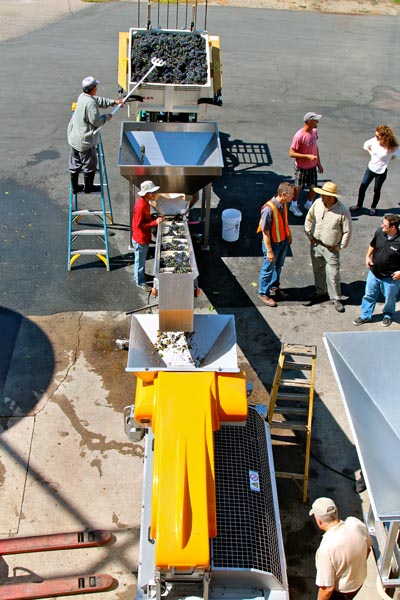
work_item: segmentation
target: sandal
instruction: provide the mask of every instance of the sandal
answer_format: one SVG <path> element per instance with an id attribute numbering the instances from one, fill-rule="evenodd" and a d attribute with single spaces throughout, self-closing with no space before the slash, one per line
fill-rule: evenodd
<path id="1" fill-rule="evenodd" d="M 375 208 L 371 208 L 369 212 L 370 217 L 371 216 L 374 216 L 376 214 L 376 210 Z"/>

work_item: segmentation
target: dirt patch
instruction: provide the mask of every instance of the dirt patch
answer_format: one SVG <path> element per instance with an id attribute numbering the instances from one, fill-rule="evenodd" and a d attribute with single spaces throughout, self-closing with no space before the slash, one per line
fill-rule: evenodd
<path id="1" fill-rule="evenodd" d="M 80 0 L 59 0 L 55 2 L 51 0 L 23 0 L 17 3 L 13 0 L 2 0 L 0 7 L 0 43 L 26 34 L 90 6 L 90 3 Z M 396 4 L 393 0 L 269 0 L 209 0 L 208 5 L 235 7 L 260 8 L 328 13 L 335 14 L 368 15 L 400 15 L 400 4 Z"/>
<path id="2" fill-rule="evenodd" d="M 396 15 L 400 14 L 400 4 L 393 3 L 393 0 L 368 0 L 364 1 L 350 0 L 247 0 L 211 0 L 210 4 L 224 6 L 255 8 L 264 8 L 282 10 L 289 10 L 307 12 L 316 12 L 336 14 L 367 15 Z"/>

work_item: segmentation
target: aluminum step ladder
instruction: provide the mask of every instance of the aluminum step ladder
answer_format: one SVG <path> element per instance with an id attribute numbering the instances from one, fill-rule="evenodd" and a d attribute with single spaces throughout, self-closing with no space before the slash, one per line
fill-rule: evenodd
<path id="1" fill-rule="evenodd" d="M 74 262 L 82 255 L 95 255 L 105 264 L 107 271 L 110 271 L 110 266 L 108 236 L 107 220 L 113 224 L 113 217 L 112 208 L 106 164 L 102 140 L 100 132 L 99 143 L 96 148 L 97 152 L 100 192 L 93 192 L 89 194 L 82 193 L 74 194 L 70 183 L 69 204 L 68 258 L 68 271 L 71 271 Z M 101 248 L 85 247 L 76 247 L 75 241 L 86 239 L 92 239 L 97 236 L 101 243 Z M 100 203 L 93 209 L 93 200 L 100 200 Z M 96 222 L 100 221 L 101 227 L 94 227 L 93 218 Z M 82 227 L 78 227 L 82 218 L 85 218 L 85 222 Z M 84 198 L 85 208 L 81 208 L 80 201 Z"/>
<path id="2" fill-rule="evenodd" d="M 299 473 L 276 471 L 275 476 L 292 479 L 301 489 L 301 485 L 297 482 L 302 481 L 303 502 L 307 501 L 311 439 L 314 393 L 315 372 L 317 351 L 316 346 L 283 343 L 281 349 L 271 391 L 268 412 L 269 423 L 272 430 L 301 431 L 305 432 L 305 464 L 303 473 Z M 294 434 L 291 443 L 298 445 L 298 437 Z M 279 439 L 279 435 L 275 436 Z"/>

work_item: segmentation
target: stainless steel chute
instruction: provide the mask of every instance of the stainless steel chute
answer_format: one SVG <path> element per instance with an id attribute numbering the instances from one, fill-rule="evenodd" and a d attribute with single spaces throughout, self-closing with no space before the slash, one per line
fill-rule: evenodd
<path id="1" fill-rule="evenodd" d="M 398 398 L 400 387 L 400 373 L 398 367 L 398 354 L 400 346 L 400 331 L 384 331 L 386 332 L 325 333 L 326 344 L 352 430 L 370 495 L 375 514 L 382 519 L 400 519 L 400 469 L 393 469 L 393 460 L 400 455 L 400 406 Z"/>
<path id="2" fill-rule="evenodd" d="M 367 524 L 374 539 L 378 570 L 384 587 L 400 588 L 400 552 L 399 543 L 400 521 L 400 472 L 397 462 L 400 455 L 400 405 L 399 401 L 400 373 L 398 366 L 398 358 L 400 343 L 400 331 L 387 331 L 381 332 L 371 331 L 352 333 L 326 333 L 324 340 L 351 427 L 357 450 L 371 505 L 367 520 Z"/>
<path id="3" fill-rule="evenodd" d="M 150 179 L 160 186 L 160 193 L 179 193 L 192 195 L 204 188 L 222 173 L 223 159 L 217 123 L 211 122 L 187 123 L 122 122 L 121 131 L 118 164 L 122 176 L 138 188 L 143 181 Z"/>

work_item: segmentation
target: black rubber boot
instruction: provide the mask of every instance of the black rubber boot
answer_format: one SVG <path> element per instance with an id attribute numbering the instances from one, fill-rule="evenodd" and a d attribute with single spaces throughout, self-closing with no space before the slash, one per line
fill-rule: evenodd
<path id="1" fill-rule="evenodd" d="M 73 194 L 77 194 L 83 191 L 84 190 L 84 186 L 78 183 L 79 179 L 79 172 L 75 172 L 77 173 L 70 173 L 71 185 L 72 192 Z"/>
<path id="2" fill-rule="evenodd" d="M 86 193 L 98 192 L 102 191 L 100 185 L 94 185 L 95 171 L 91 171 L 93 172 L 85 173 L 84 176 L 84 184 L 85 182 L 84 191 Z"/>

